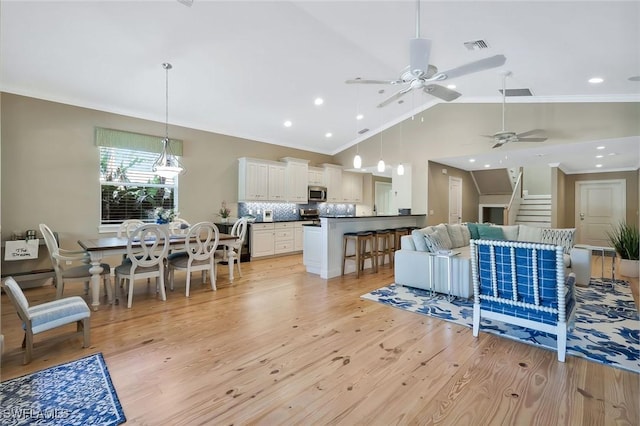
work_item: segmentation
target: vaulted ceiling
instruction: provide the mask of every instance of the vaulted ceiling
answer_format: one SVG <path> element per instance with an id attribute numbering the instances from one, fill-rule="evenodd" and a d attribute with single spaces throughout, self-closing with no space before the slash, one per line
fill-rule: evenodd
<path id="1" fill-rule="evenodd" d="M 377 133 L 399 122 L 425 113 L 427 118 L 442 117 L 464 134 L 436 142 L 457 144 L 453 153 L 497 156 L 491 140 L 481 136 L 501 130 L 500 93 L 503 71 L 511 71 L 506 88 L 529 88 L 533 97 L 507 97 L 507 127 L 519 132 L 539 128 L 550 131 L 548 141 L 537 145 L 523 144 L 510 150 L 543 149 L 557 145 L 623 138 L 640 144 L 638 122 L 624 125 L 627 130 L 574 135 L 554 119 L 557 110 L 574 103 L 624 103 L 632 119 L 637 119 L 640 97 L 640 1 L 492 1 L 423 1 L 420 7 L 421 36 L 433 40 L 430 63 L 444 70 L 501 53 L 508 59 L 503 66 L 449 80 L 463 96 L 448 104 L 423 92 L 411 92 L 383 109 L 375 106 L 400 88 L 396 85 L 346 85 L 346 78 L 397 79 L 408 62 L 409 39 L 415 37 L 415 1 L 216 1 L 194 0 L 190 8 L 175 0 L 121 2 L 88 0 L 84 1 L 3 1 L 0 5 L 1 91 L 165 122 L 165 72 L 160 63 L 171 62 L 174 68 L 169 72 L 169 121 L 173 124 L 333 155 L 340 153 L 361 141 L 375 146 Z M 485 49 L 468 50 L 464 42 L 486 41 Z M 631 149 L 632 157 L 626 167 L 638 166 L 638 150 Z M 473 119 L 479 110 L 463 106 L 467 104 L 482 107 L 484 120 Z M 591 77 L 603 78 L 602 84 L 588 83 Z M 322 106 L 313 104 L 318 96 L 324 99 Z M 442 158 L 455 158 L 446 151 Z M 436 105 L 439 112 L 428 115 Z M 583 130 L 593 124 L 584 122 Z M 356 113 L 365 117 L 356 121 Z"/>

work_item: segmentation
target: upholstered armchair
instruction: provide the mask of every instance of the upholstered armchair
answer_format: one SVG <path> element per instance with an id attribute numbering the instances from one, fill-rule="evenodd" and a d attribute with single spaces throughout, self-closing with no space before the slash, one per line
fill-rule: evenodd
<path id="1" fill-rule="evenodd" d="M 473 316 L 473 335 L 477 338 L 483 317 L 557 335 L 557 355 L 559 361 L 565 362 L 567 330 L 572 325 L 575 312 L 575 276 L 572 272 L 565 280 L 565 269 L 563 259 L 563 247 L 545 244 L 492 240 L 471 240 L 471 259 L 474 305 Z"/>

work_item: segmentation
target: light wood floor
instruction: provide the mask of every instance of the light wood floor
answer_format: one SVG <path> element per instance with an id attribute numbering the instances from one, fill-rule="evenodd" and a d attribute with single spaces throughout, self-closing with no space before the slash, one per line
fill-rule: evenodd
<path id="1" fill-rule="evenodd" d="M 91 347 L 83 350 L 79 337 L 50 344 L 43 342 L 30 365 L 22 366 L 20 323 L 6 296 L 2 296 L 1 329 L 6 338 L 1 374 L 3 380 L 102 351 L 129 424 L 159 425 L 232 424 L 310 424 L 377 425 L 410 424 L 481 425 L 579 425 L 640 424 L 640 376 L 568 355 L 566 363 L 557 362 L 556 353 L 483 333 L 475 339 L 467 327 L 359 299 L 362 294 L 393 282 L 393 270 L 386 265 L 376 274 L 367 273 L 358 280 L 354 274 L 326 281 L 305 272 L 300 255 L 243 263 L 244 276 L 229 287 L 225 268 L 220 268 L 219 287 L 216 293 L 196 279 L 188 299 L 184 297 L 184 281 L 163 303 L 139 281 L 131 310 L 124 305 L 106 306 L 92 314 Z M 28 290 L 25 295 L 35 304 L 54 298 L 52 286 Z M 82 294 L 82 289 L 71 289 L 64 294 Z"/>

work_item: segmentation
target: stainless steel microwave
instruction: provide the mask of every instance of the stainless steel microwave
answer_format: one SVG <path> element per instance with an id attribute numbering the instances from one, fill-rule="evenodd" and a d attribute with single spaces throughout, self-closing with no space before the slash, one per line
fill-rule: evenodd
<path id="1" fill-rule="evenodd" d="M 308 186 L 308 201 L 310 202 L 314 201 L 315 202 L 326 202 L 327 198 L 327 188 L 319 186 Z"/>

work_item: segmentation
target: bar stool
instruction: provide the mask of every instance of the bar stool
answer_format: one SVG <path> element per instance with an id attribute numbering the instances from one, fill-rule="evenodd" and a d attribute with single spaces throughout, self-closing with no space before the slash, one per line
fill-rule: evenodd
<path id="1" fill-rule="evenodd" d="M 394 249 L 396 250 L 400 250 L 401 246 L 401 237 L 404 236 L 409 235 L 411 234 L 409 228 L 403 227 L 401 228 L 395 228 L 394 231 Z"/>
<path id="2" fill-rule="evenodd" d="M 395 232 L 394 234 L 388 229 L 380 229 L 374 231 L 375 241 L 375 249 L 376 257 L 382 256 L 382 266 L 385 262 L 385 255 L 388 256 L 389 262 L 393 266 L 393 252 L 394 250 L 392 246 L 395 240 Z M 380 265 L 379 259 L 377 264 Z"/>
<path id="3" fill-rule="evenodd" d="M 366 259 L 371 259 L 372 267 L 375 273 L 377 270 L 377 257 L 375 253 L 376 246 L 374 234 L 371 232 L 350 232 L 343 235 L 343 251 L 342 274 L 343 276 L 345 272 L 345 265 L 347 260 L 353 260 L 356 264 L 356 275 L 359 279 L 360 272 L 364 270 L 364 264 Z M 347 248 L 349 241 L 354 241 L 355 245 L 353 254 L 347 255 Z"/>

